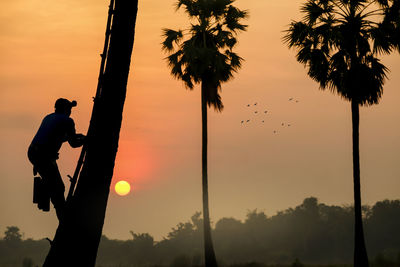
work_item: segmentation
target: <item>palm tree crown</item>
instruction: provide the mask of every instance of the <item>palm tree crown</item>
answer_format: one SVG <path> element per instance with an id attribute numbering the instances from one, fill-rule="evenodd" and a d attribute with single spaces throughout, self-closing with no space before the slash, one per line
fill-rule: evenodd
<path id="1" fill-rule="evenodd" d="M 303 20 L 298 22 L 292 22 L 284 38 L 289 47 L 294 47 L 298 49 L 296 57 L 298 61 L 308 67 L 308 75 L 320 84 L 321 89 L 330 89 L 347 100 L 354 101 L 360 105 L 377 104 L 382 95 L 384 82 L 386 77 L 387 69 L 376 56 L 380 53 L 389 53 L 395 49 L 399 49 L 399 16 L 394 15 L 399 13 L 399 0 L 309 0 L 302 6 L 301 11 L 305 14 Z"/>
<path id="2" fill-rule="evenodd" d="M 173 76 L 184 81 L 187 88 L 193 89 L 195 83 L 202 82 L 205 89 L 204 93 L 208 106 L 212 106 L 219 111 L 223 110 L 223 105 L 220 96 L 218 92 L 221 88 L 221 84 L 231 79 L 233 75 L 241 66 L 242 58 L 232 51 L 237 43 L 236 34 L 247 29 L 247 25 L 240 24 L 240 20 L 247 17 L 247 12 L 240 10 L 232 5 L 235 0 L 177 0 L 176 9 L 184 8 L 192 22 L 190 28 L 185 30 L 181 30 L 163 29 L 163 35 L 165 39 L 162 44 L 163 49 L 170 54 L 167 58 Z"/>

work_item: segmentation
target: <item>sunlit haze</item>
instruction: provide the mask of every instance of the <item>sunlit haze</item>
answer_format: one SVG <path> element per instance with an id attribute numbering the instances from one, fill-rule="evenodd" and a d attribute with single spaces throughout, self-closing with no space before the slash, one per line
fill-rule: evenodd
<path id="1" fill-rule="evenodd" d="M 307 197 L 314 196 L 326 204 L 353 204 L 351 128 L 350 104 L 331 92 L 318 90 L 318 84 L 309 78 L 306 69 L 295 60 L 295 51 L 288 49 L 281 39 L 291 20 L 299 20 L 301 0 L 236 0 L 236 6 L 249 11 L 248 31 L 238 36 L 237 53 L 246 60 L 233 80 L 223 85 L 221 95 L 225 108 L 221 114 L 209 109 L 209 180 L 210 212 L 212 223 L 223 217 L 244 218 L 249 210 L 259 209 L 270 216 L 281 210 L 298 205 Z M 14 0 L 2 2 L 0 13 L 0 143 L 2 158 L 0 164 L 0 234 L 4 232 L 6 226 L 17 225 L 27 237 L 36 238 L 53 237 L 58 222 L 53 209 L 48 213 L 40 212 L 32 202 L 33 178 L 32 167 L 26 156 L 27 149 L 44 116 L 53 111 L 55 100 L 60 97 L 77 100 L 78 104 L 72 111 L 77 131 L 86 134 L 89 123 L 96 86 L 109 0 L 60 0 Z M 129 231 L 148 233 L 160 241 L 177 223 L 187 221 L 197 211 L 201 211 L 201 112 L 199 88 L 189 91 L 170 75 L 161 46 L 163 28 L 186 28 L 189 22 L 182 12 L 175 12 L 174 0 L 147 0 L 139 2 L 135 39 L 118 151 L 111 190 L 120 179 L 129 182 L 135 191 L 123 197 L 111 192 L 109 199 L 103 233 L 111 238 L 126 239 L 131 238 Z M 400 97 L 400 55 L 395 53 L 389 56 L 383 56 L 382 61 L 390 70 L 380 104 L 360 109 L 361 190 L 363 204 L 371 204 L 384 199 L 398 199 L 400 195 L 400 107 L 397 101 Z M 67 191 L 69 187 L 68 174 L 73 174 L 80 151 L 64 143 L 58 163 Z"/>

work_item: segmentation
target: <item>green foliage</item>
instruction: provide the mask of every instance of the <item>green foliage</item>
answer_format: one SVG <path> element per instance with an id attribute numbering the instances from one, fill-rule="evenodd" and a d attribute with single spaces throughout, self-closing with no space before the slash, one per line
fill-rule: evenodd
<path id="1" fill-rule="evenodd" d="M 388 69 L 383 65 L 377 57 L 381 53 L 390 53 L 395 49 L 399 50 L 400 36 L 400 17 L 399 0 L 386 1 L 362 0 L 349 1 L 337 0 L 309 0 L 300 8 L 304 16 L 302 21 L 293 21 L 286 33 L 284 40 L 290 48 L 295 48 L 298 52 L 296 56 L 297 60 L 308 68 L 308 75 L 319 84 L 321 89 L 329 89 L 337 93 L 346 100 L 353 101 L 361 105 L 370 105 L 378 103 L 382 95 L 383 87 Z"/>
<path id="2" fill-rule="evenodd" d="M 169 55 L 166 59 L 171 70 L 171 74 L 176 78 L 182 80 L 187 88 L 194 89 L 194 84 L 203 83 L 204 94 L 206 103 L 219 111 L 223 110 L 223 105 L 218 91 L 221 89 L 221 84 L 228 81 L 233 77 L 233 73 L 239 71 L 243 59 L 232 51 L 237 43 L 236 34 L 247 29 L 247 25 L 242 24 L 240 21 L 248 16 L 247 11 L 240 10 L 232 5 L 235 0 L 178 0 L 176 6 L 177 10 L 184 9 L 191 21 L 190 29 L 182 30 L 163 29 L 163 36 L 162 49 Z"/>

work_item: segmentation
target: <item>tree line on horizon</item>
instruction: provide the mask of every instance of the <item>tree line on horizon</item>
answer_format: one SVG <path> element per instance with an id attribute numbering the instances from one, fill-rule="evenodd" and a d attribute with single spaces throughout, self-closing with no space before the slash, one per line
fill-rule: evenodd
<path id="1" fill-rule="evenodd" d="M 319 203 L 315 197 L 305 198 L 301 205 L 278 212 L 272 216 L 267 216 L 263 211 L 251 210 L 243 221 L 230 217 L 226 217 L 216 221 L 215 226 L 211 228 L 218 262 L 223 266 L 234 266 L 234 264 L 259 263 L 252 266 L 264 266 L 261 264 L 291 264 L 297 259 L 306 264 L 351 264 L 353 255 L 353 242 L 354 206 L 338 206 Z M 148 233 L 137 233 L 130 231 L 132 238 L 128 240 L 120 240 L 110 239 L 103 235 L 101 239 L 96 267 L 127 266 L 165 266 L 178 267 L 203 266 L 204 262 L 203 252 L 203 220 L 200 212 L 196 212 L 189 221 L 178 223 L 161 241 L 157 241 Z M 397 228 L 400 224 L 400 200 L 383 200 L 372 206 L 363 206 L 363 215 L 367 248 L 372 266 L 400 266 L 400 232 Z M 48 240 L 23 239 L 18 226 L 9 226 L 6 231 L 4 238 L 0 240 L 0 267 L 31 267 L 39 265 L 43 262 L 49 247 Z"/>

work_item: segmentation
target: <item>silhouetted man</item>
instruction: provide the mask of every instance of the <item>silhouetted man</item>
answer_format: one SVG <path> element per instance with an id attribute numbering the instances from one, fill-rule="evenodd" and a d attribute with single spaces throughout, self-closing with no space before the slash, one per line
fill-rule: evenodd
<path id="1" fill-rule="evenodd" d="M 55 112 L 48 115 L 43 119 L 39 129 L 34 137 L 28 150 L 28 157 L 34 168 L 34 173 L 38 172 L 42 178 L 44 184 L 47 189 L 59 220 L 61 221 L 63 217 L 65 206 L 65 196 L 64 198 L 65 187 L 60 174 L 56 161 L 58 158 L 58 152 L 64 142 L 68 141 L 71 146 L 75 148 L 83 145 L 85 136 L 81 134 L 76 134 L 74 121 L 70 116 L 72 107 L 77 105 L 76 101 L 70 101 L 60 97 L 55 103 Z"/>

